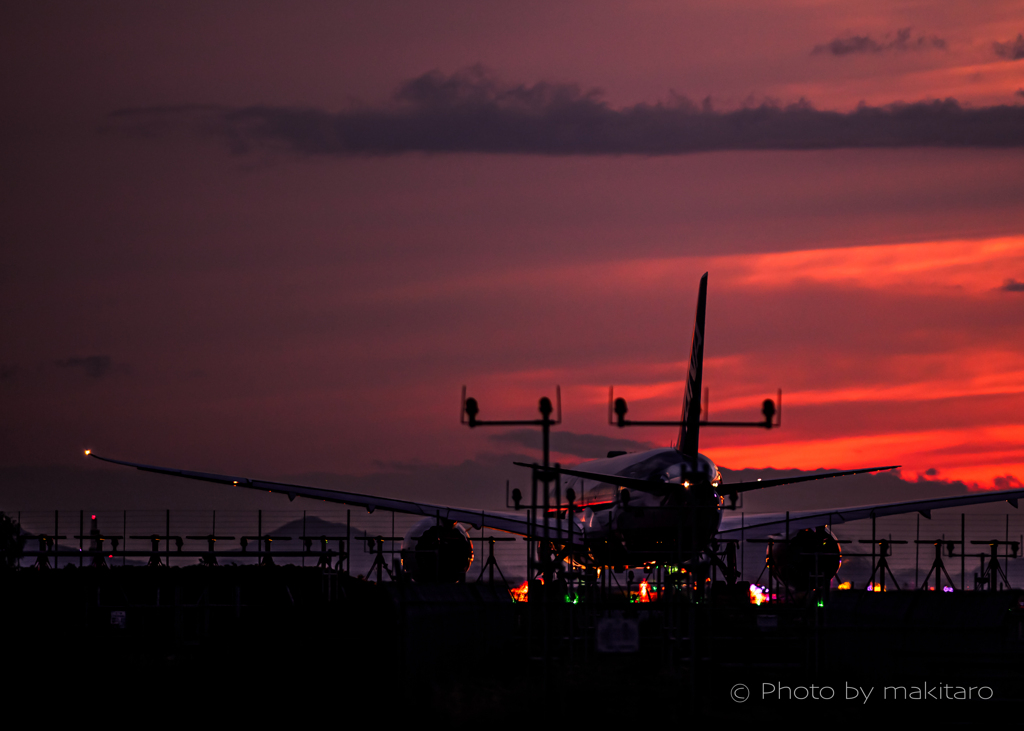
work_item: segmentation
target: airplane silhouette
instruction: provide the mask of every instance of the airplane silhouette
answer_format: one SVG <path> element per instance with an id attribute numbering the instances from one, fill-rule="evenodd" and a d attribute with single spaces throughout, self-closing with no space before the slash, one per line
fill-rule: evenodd
<path id="1" fill-rule="evenodd" d="M 929 517 L 931 510 L 1007 500 L 1016 507 L 1024 489 L 982 492 L 970 495 L 805 511 L 737 516 L 730 510 L 740 493 L 787 484 L 895 469 L 898 465 L 861 468 L 776 479 L 725 483 L 715 462 L 698 451 L 700 427 L 737 424 L 701 421 L 704 334 L 708 273 L 701 277 L 679 434 L 675 446 L 636 453 L 616 453 L 569 468 L 517 464 L 534 469 L 550 495 L 550 482 L 556 483 L 559 498 L 538 516 L 537 505 L 511 513 L 470 509 L 235 476 L 154 466 L 104 457 L 87 449 L 86 456 L 143 471 L 287 495 L 290 500 L 300 497 L 423 517 L 405 536 L 402 559 L 413 565 L 417 556 L 451 564 L 429 574 L 435 577 L 463 577 L 473 556 L 466 526 L 486 527 L 540 541 L 548 555 L 586 565 L 626 567 L 658 564 L 694 567 L 717 559 L 719 547 L 739 539 L 779 539 L 774 556 L 775 569 L 792 587 L 807 587 L 813 571 L 816 580 L 827 583 L 839 569 L 840 547 L 827 527 L 853 520 L 916 512 Z M 770 400 L 764 404 L 765 426 L 771 429 L 776 408 Z M 626 425 L 624 401 L 614 404 L 620 426 Z M 818 563 L 805 557 L 814 552 L 828 559 Z M 476 414 L 471 412 L 469 424 L 473 427 Z M 441 543 L 450 547 L 438 552 Z"/>

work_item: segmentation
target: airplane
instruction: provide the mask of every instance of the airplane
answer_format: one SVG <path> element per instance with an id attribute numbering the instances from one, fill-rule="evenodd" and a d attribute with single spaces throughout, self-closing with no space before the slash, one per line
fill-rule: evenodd
<path id="1" fill-rule="evenodd" d="M 371 513 L 377 509 L 423 517 L 404 536 L 402 547 L 403 570 L 417 582 L 462 581 L 473 559 L 472 543 L 466 526 L 502 531 L 539 542 L 540 565 L 549 575 L 554 564 L 572 563 L 579 566 L 646 567 L 661 565 L 684 567 L 695 576 L 699 566 L 719 565 L 726 576 L 736 579 L 735 565 L 721 562 L 720 547 L 734 547 L 737 540 L 762 539 L 779 543 L 768 551 L 776 574 L 794 589 L 807 589 L 813 580 L 826 587 L 841 567 L 841 548 L 828 527 L 854 520 L 917 512 L 929 518 L 932 510 L 1007 500 L 1016 508 L 1024 489 L 988 491 L 970 495 L 795 512 L 736 516 L 733 510 L 739 493 L 795 483 L 896 469 L 898 464 L 765 480 L 725 483 L 715 462 L 698 451 L 701 425 L 717 425 L 700 419 L 708 273 L 701 278 L 678 438 L 673 446 L 634 453 L 611 452 L 607 458 L 586 461 L 572 468 L 517 464 L 533 469 L 550 496 L 552 480 L 558 496 L 538 518 L 535 504 L 523 512 L 516 497 L 517 512 L 509 513 L 403 500 L 244 477 L 153 466 L 105 457 L 86 449 L 85 456 L 144 471 L 250 489 L 362 507 Z M 775 406 L 770 400 L 764 404 L 765 426 L 771 429 Z M 624 426 L 625 402 L 615 404 L 620 426 Z"/>

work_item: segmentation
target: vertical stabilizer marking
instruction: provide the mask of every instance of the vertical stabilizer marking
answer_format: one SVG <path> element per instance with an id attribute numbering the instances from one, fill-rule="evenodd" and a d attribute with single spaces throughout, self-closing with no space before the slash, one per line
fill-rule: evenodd
<path id="1" fill-rule="evenodd" d="M 704 273 L 700 281 L 698 299 L 685 392 L 678 446 L 679 452 L 695 458 L 698 452 L 699 426 L 701 411 L 702 376 L 707 285 L 708 274 Z"/>

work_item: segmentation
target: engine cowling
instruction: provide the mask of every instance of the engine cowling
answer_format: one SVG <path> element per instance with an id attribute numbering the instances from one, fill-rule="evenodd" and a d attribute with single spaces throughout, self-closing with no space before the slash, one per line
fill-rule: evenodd
<path id="1" fill-rule="evenodd" d="M 821 527 L 813 529 L 805 529 L 792 536 L 788 544 L 780 541 L 771 546 L 770 550 L 775 563 L 777 576 L 793 589 L 797 591 L 804 591 L 818 587 L 827 587 L 841 566 L 841 548 L 836 537 L 826 528 Z"/>
<path id="2" fill-rule="evenodd" d="M 415 524 L 404 536 L 401 551 L 403 573 L 417 583 L 456 583 L 464 581 L 473 559 L 473 547 L 467 530 L 457 523 L 451 523 L 433 518 L 427 518 Z"/>

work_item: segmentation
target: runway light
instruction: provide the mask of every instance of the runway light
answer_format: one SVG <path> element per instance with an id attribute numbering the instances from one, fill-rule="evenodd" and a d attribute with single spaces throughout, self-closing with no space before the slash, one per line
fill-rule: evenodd
<path id="1" fill-rule="evenodd" d="M 767 601 L 767 590 L 761 586 L 753 583 L 749 585 L 748 591 L 750 602 L 751 604 L 760 605 L 766 601 Z"/>
<path id="2" fill-rule="evenodd" d="M 687 481 L 686 481 L 683 483 L 684 487 L 688 488 L 690 485 L 691 484 Z"/>
<path id="3" fill-rule="evenodd" d="M 841 583 L 837 586 L 837 590 L 848 590 L 852 589 L 852 584 L 849 580 Z"/>
<path id="4" fill-rule="evenodd" d="M 647 603 L 652 602 L 656 597 L 656 593 L 652 589 L 648 579 L 644 578 L 641 582 L 638 588 L 638 591 L 634 592 L 631 598 L 631 602 Z"/>
<path id="5" fill-rule="evenodd" d="M 509 590 L 514 602 L 528 602 L 528 598 L 529 580 L 523 582 L 519 587 Z"/>
<path id="6" fill-rule="evenodd" d="M 951 593 L 955 590 L 953 588 L 948 586 L 944 586 L 943 588 L 943 592 L 946 593 Z"/>

